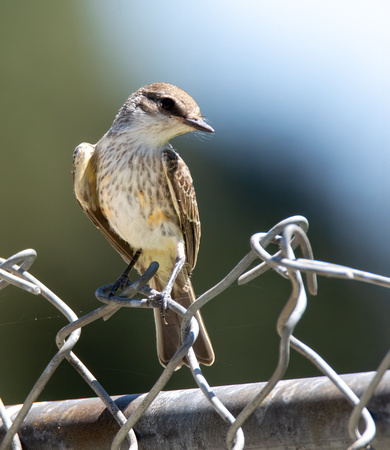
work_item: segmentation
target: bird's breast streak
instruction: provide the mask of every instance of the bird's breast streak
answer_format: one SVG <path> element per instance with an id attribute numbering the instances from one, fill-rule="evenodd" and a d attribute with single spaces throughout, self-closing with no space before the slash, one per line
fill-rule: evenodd
<path id="1" fill-rule="evenodd" d="M 108 175 L 103 176 L 100 183 L 100 197 L 101 209 L 108 220 L 112 229 L 134 248 L 141 249 L 163 249 L 182 238 L 176 213 L 169 194 L 169 190 L 162 165 L 160 169 L 160 176 L 151 175 L 146 165 L 152 162 L 145 160 L 142 165 L 137 161 L 133 161 L 132 167 L 128 165 L 122 170 L 115 170 L 115 177 Z"/>

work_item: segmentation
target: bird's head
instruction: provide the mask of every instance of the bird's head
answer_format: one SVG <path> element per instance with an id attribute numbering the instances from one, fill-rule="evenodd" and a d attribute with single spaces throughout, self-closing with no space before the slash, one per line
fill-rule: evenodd
<path id="1" fill-rule="evenodd" d="M 130 96 L 119 112 L 110 131 L 120 133 L 129 132 L 138 136 L 138 139 L 144 141 L 149 144 L 159 146 L 165 144 L 174 137 L 191 131 L 198 130 L 211 133 L 215 131 L 203 119 L 199 107 L 190 95 L 181 89 L 171 84 L 159 82 L 145 86 L 140 89 Z"/>

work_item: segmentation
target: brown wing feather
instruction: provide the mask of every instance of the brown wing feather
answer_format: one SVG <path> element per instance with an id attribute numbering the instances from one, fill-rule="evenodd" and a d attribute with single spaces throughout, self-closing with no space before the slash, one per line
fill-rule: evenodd
<path id="1" fill-rule="evenodd" d="M 192 178 L 189 170 L 186 164 L 176 152 L 167 148 L 163 153 L 163 159 L 164 167 L 175 208 L 179 218 L 184 238 L 186 251 L 186 261 L 192 270 L 195 266 L 199 248 L 201 231 L 200 225 L 199 214 Z"/>
<path id="2" fill-rule="evenodd" d="M 113 247 L 122 257 L 128 263 L 131 261 L 135 253 L 134 249 L 116 234 L 111 229 L 107 220 L 101 210 L 96 189 L 96 161 L 95 146 L 87 143 L 82 143 L 74 151 L 72 172 L 75 195 L 80 206 L 89 218 L 102 233 Z"/>

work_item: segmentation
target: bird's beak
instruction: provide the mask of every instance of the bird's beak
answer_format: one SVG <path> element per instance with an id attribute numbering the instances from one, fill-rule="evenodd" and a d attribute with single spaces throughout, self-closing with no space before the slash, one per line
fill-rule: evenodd
<path id="1" fill-rule="evenodd" d="M 183 118 L 183 122 L 193 128 L 197 130 L 205 132 L 214 133 L 214 129 L 205 122 L 204 120 L 196 118 Z"/>

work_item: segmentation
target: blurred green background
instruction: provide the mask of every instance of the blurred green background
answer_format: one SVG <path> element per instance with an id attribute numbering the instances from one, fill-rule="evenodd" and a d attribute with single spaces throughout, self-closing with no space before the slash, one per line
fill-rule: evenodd
<path id="1" fill-rule="evenodd" d="M 71 169 L 73 149 L 82 141 L 94 143 L 106 132 L 127 96 L 143 85 L 157 81 L 172 82 L 192 94 L 216 132 L 213 136 L 186 135 L 172 141 L 191 169 L 196 188 L 203 228 L 200 255 L 192 280 L 198 295 L 217 283 L 248 252 L 250 236 L 293 214 L 304 214 L 310 222 L 309 234 L 316 258 L 389 275 L 390 226 L 389 127 L 389 4 L 378 1 L 252 1 L 142 2 L 90 0 L 58 2 L 38 0 L 31 2 L 3 0 L 0 4 L 1 158 L 1 189 L 0 256 L 6 258 L 26 248 L 34 248 L 39 255 L 30 272 L 62 298 L 80 316 L 100 306 L 93 294 L 98 286 L 114 281 L 126 265 L 79 209 L 72 192 Z M 276 319 L 289 294 L 289 282 L 270 272 L 242 288 L 234 285 L 202 310 L 216 353 L 216 364 L 203 370 L 212 386 L 267 380 L 273 372 L 277 359 Z M 389 345 L 389 292 L 384 288 L 321 278 L 318 298 L 309 298 L 308 310 L 294 334 L 319 352 L 339 373 L 375 370 Z M 147 392 L 162 371 L 156 356 L 152 311 L 123 309 L 106 323 L 101 320 L 85 328 L 74 350 L 111 395 Z M 0 292 L 0 394 L 6 404 L 21 403 L 55 352 L 55 334 L 67 321 L 43 299 L 10 287 Z M 95 396 L 75 371 L 64 361 L 41 395 L 40 400 Z M 286 377 L 318 376 L 318 372 L 299 355 L 293 353 Z M 194 387 L 194 383 L 186 367 L 174 374 L 166 389 Z"/>

